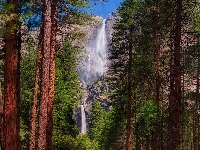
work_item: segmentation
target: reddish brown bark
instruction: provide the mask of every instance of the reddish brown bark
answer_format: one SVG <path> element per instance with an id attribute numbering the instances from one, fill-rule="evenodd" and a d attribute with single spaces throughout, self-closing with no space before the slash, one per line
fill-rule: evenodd
<path id="1" fill-rule="evenodd" d="M 130 39 L 129 42 L 130 46 L 129 44 L 129 55 L 128 70 L 128 99 L 127 106 L 128 104 L 127 113 L 127 117 L 126 132 L 126 150 L 131 150 L 131 135 L 132 129 L 131 131 L 132 117 L 132 54 L 133 56 L 132 50 L 133 46 L 132 45 L 132 39 Z M 129 31 L 132 32 L 132 31 L 133 30 Z"/>
<path id="2" fill-rule="evenodd" d="M 182 0 L 177 0 L 176 3 L 176 18 L 174 36 L 174 43 L 173 58 L 173 62 L 171 70 L 170 81 L 170 90 L 169 109 L 169 122 L 168 131 L 169 135 L 168 140 L 168 150 L 179 150 L 180 148 L 180 134 L 181 114 L 181 72 L 180 59 L 181 53 L 180 55 L 181 47 L 181 22 L 182 4 Z"/>
<path id="3" fill-rule="evenodd" d="M 40 74 L 41 63 L 42 47 L 42 40 L 41 40 L 43 36 L 44 32 L 43 34 L 43 25 L 40 30 L 39 39 L 38 47 L 38 51 L 36 63 L 35 80 L 34 86 L 33 99 L 32 105 L 31 118 L 30 130 L 29 143 L 29 150 L 35 150 L 36 146 L 35 148 L 36 140 L 35 142 L 36 136 L 36 126 L 37 112 L 38 96 L 39 84 L 38 86 L 39 82 Z"/>
<path id="4" fill-rule="evenodd" d="M 20 123 L 19 116 L 19 86 L 17 85 L 19 82 L 18 69 L 18 65 L 17 44 L 17 30 L 13 30 L 13 25 L 17 25 L 17 21 L 16 20 L 12 20 L 6 23 L 6 30 L 8 31 L 6 35 L 5 49 L 5 61 L 4 82 L 5 86 L 4 95 L 4 110 L 3 135 L 4 141 L 3 139 L 4 145 L 3 143 L 4 150 L 20 150 L 19 123 Z M 18 10 L 18 1 L 16 0 L 9 0 L 8 3 L 14 6 L 14 8 L 11 12 L 17 14 Z M 9 31 L 14 31 L 12 32 Z"/>
<path id="5" fill-rule="evenodd" d="M 43 8 L 43 13 L 44 17 L 43 17 L 44 33 L 43 45 L 42 54 L 42 66 L 41 85 L 41 96 L 39 112 L 39 122 L 38 141 L 38 150 L 45 150 L 46 148 L 46 140 L 47 122 L 47 106 L 49 95 L 49 76 L 50 58 L 50 44 L 51 26 L 51 11 L 50 0 L 44 0 L 43 4 L 44 10 Z"/>
<path id="6" fill-rule="evenodd" d="M 20 123 L 19 116 L 19 65 L 18 67 L 19 62 L 17 52 L 17 32 L 16 30 L 12 33 L 7 33 L 6 38 L 6 49 L 5 56 L 6 54 L 5 63 L 5 74 L 4 78 L 5 84 L 5 91 L 4 102 L 5 100 L 4 107 L 5 112 L 4 115 L 4 149 L 20 149 L 19 124 Z M 11 31 L 12 29 L 13 24 L 17 24 L 17 21 L 13 20 L 9 22 L 8 22 L 6 28 L 7 26 L 7 31 Z M 17 1 L 8 1 L 8 3 L 14 5 L 14 9 L 12 12 L 17 14 L 17 8 L 18 4 Z"/>
<path id="7" fill-rule="evenodd" d="M 50 65 L 50 74 L 49 91 L 49 98 L 47 112 L 48 113 L 47 116 L 48 123 L 47 128 L 47 149 L 50 150 L 52 149 L 52 144 L 53 120 L 53 112 L 54 96 L 54 92 L 55 74 L 55 57 L 56 43 L 57 27 L 58 9 L 58 0 L 54 0 L 52 4 L 52 13 L 51 17 L 52 21 L 51 36 L 51 48 Z"/>

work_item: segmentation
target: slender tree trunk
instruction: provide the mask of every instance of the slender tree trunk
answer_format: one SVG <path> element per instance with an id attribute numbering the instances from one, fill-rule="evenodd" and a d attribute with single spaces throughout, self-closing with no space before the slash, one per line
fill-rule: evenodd
<path id="1" fill-rule="evenodd" d="M 156 17 L 157 17 L 157 21 L 156 34 L 156 38 L 155 36 L 156 42 L 155 56 L 156 68 L 156 80 L 155 97 L 155 103 L 159 109 L 160 97 L 160 83 L 161 85 L 160 80 L 160 47 L 161 43 L 160 30 L 160 14 L 158 13 Z M 153 150 L 157 150 L 158 144 L 158 131 L 156 128 L 154 131 L 153 129 L 152 138 L 152 148 Z M 159 12 L 158 8 L 159 10 L 158 4 L 158 0 L 156 0 L 156 7 Z"/>
<path id="2" fill-rule="evenodd" d="M 180 148 L 180 137 L 181 111 L 181 70 L 180 61 L 181 41 L 181 22 L 182 4 L 182 0 L 177 0 L 176 3 L 176 18 L 174 42 L 174 47 L 173 56 L 174 54 L 173 61 L 174 65 L 173 63 L 171 70 L 172 70 L 173 74 L 170 75 L 170 79 L 173 81 L 170 81 L 170 90 L 169 109 L 169 123 L 168 130 L 169 135 L 168 140 L 168 150 L 179 150 Z"/>
<path id="3" fill-rule="evenodd" d="M 184 132 L 185 126 L 184 124 L 185 120 L 185 116 L 184 118 L 185 114 L 185 104 L 184 106 L 185 101 L 184 97 L 185 89 L 185 79 L 186 81 L 185 76 L 185 74 L 183 74 L 182 77 L 182 92 L 181 90 L 182 94 L 182 98 L 183 96 L 182 101 L 182 105 L 183 103 L 181 110 L 182 111 L 181 116 L 181 138 L 180 136 L 181 142 L 181 149 L 184 149 L 184 138 L 185 140 L 184 136 L 185 130 Z M 183 55 L 182 58 L 183 58 L 182 62 L 185 66 L 186 62 L 186 56 L 185 58 L 186 54 L 184 48 L 182 54 Z M 185 72 L 185 69 L 184 66 L 182 72 Z M 187 43 L 187 48 L 188 46 L 188 41 Z"/>
<path id="4" fill-rule="evenodd" d="M 194 114 L 193 123 L 194 123 L 193 126 L 193 138 L 194 150 L 198 150 L 199 149 L 198 145 L 199 147 L 199 136 L 198 138 L 199 134 L 199 117 L 198 113 L 199 107 L 198 97 L 197 96 L 196 101 Z M 199 94 L 199 81 L 200 65 L 200 59 L 198 55 L 198 60 L 197 75 L 197 85 L 196 92 L 198 96 Z"/>
<path id="5" fill-rule="evenodd" d="M 53 120 L 53 112 L 54 96 L 54 92 L 55 74 L 55 57 L 56 43 L 57 27 L 58 9 L 58 0 L 54 0 L 52 4 L 52 12 L 51 17 L 52 21 L 51 38 L 51 45 L 50 68 L 50 74 L 49 91 L 49 98 L 47 111 L 48 113 L 47 118 L 48 122 L 47 129 L 47 148 L 48 150 L 52 150 L 52 144 Z"/>
<path id="6" fill-rule="evenodd" d="M 155 36 L 156 42 L 156 50 L 155 54 L 156 54 L 155 58 L 156 66 L 156 87 L 155 98 L 155 102 L 158 107 L 159 107 L 160 97 L 160 56 L 161 58 L 160 54 L 161 56 L 160 52 L 161 40 L 160 25 L 160 15 L 159 13 L 161 12 L 159 12 L 156 17 L 157 17 L 157 21 L 156 34 L 156 38 Z M 156 1 L 157 5 L 156 3 L 156 8 L 159 9 L 158 4 L 158 0 Z"/>
<path id="7" fill-rule="evenodd" d="M 132 51 L 133 46 L 132 43 L 132 37 L 129 42 L 129 55 L 128 70 L 128 101 L 127 106 L 128 104 L 127 113 L 127 117 L 126 132 L 126 150 L 131 150 L 131 133 L 132 129 L 131 131 L 132 117 L 132 56 L 133 58 L 132 54 L 133 56 Z M 131 30 L 130 33 L 132 33 L 132 29 L 129 30 Z"/>
<path id="8" fill-rule="evenodd" d="M 35 150 L 36 146 L 36 128 L 37 112 L 38 97 L 39 83 L 40 74 L 42 51 L 42 45 L 43 41 L 41 40 L 39 40 L 38 46 L 38 50 L 36 64 L 35 79 L 33 95 L 33 100 L 32 104 L 31 117 L 30 132 L 29 141 L 29 150 Z M 42 38 L 44 34 L 43 32 L 44 28 L 43 30 L 43 25 L 42 25 L 40 30 L 39 39 L 43 39 Z"/>
<path id="9" fill-rule="evenodd" d="M 6 35 L 5 49 L 5 62 L 4 81 L 5 85 L 4 96 L 4 107 L 3 138 L 4 138 L 3 142 L 4 150 L 16 150 L 21 149 L 20 147 L 19 126 L 18 124 L 20 123 L 19 116 L 19 87 L 17 84 L 19 83 L 18 70 L 18 65 L 17 44 L 17 30 L 13 30 L 13 25 L 17 25 L 17 20 L 14 20 L 14 19 L 6 23 L 6 30 L 8 31 Z M 9 0 L 8 3 L 14 6 L 14 8 L 11 12 L 17 14 L 18 12 L 18 1 L 16 0 Z"/>
<path id="10" fill-rule="evenodd" d="M 139 127 L 135 126 L 135 130 L 133 131 L 135 131 L 134 136 L 135 134 L 135 146 L 136 150 L 140 150 L 139 141 L 139 136 L 137 135 L 139 135 L 138 131 L 139 133 L 138 128 Z M 134 104 L 135 110 L 134 114 L 134 118 L 135 122 L 134 121 L 135 125 L 137 121 L 137 109 L 136 111 L 137 106 L 136 95 L 134 92 L 134 102 L 135 100 Z"/>
<path id="11" fill-rule="evenodd" d="M 17 65 L 17 100 L 18 98 L 17 107 L 17 119 L 18 121 L 19 120 L 18 122 L 17 120 L 17 126 L 18 140 L 18 147 L 21 148 L 20 133 L 20 68 L 21 54 L 21 44 L 22 42 L 21 35 L 22 37 L 21 32 L 21 24 L 20 22 L 19 29 L 17 37 L 17 50 L 18 48 L 17 52 L 18 51 L 17 55 L 18 59 L 17 57 L 18 60 Z"/>
<path id="12" fill-rule="evenodd" d="M 158 36 L 156 41 L 157 41 L 156 56 L 156 66 L 157 64 L 156 71 L 156 87 L 155 98 L 155 102 L 158 107 L 159 107 L 160 97 L 160 83 L 161 85 L 160 80 L 160 35 L 158 32 L 157 35 Z"/>
<path id="13" fill-rule="evenodd" d="M 1 81 L 0 84 L 0 149 L 3 149 L 3 103 L 2 94 L 1 85 Z"/>
<path id="14" fill-rule="evenodd" d="M 139 132 L 138 134 L 138 128 L 136 126 L 135 131 L 135 137 L 136 143 L 135 144 L 136 150 L 140 150 L 140 140 L 138 136 Z"/>
<path id="15" fill-rule="evenodd" d="M 45 150 L 47 147 L 46 143 L 47 143 L 46 139 L 47 123 L 47 107 L 49 95 L 49 76 L 50 58 L 50 44 L 51 26 L 51 11 L 50 0 L 44 0 L 43 7 L 44 7 L 43 12 L 44 18 L 42 22 L 43 22 L 44 26 L 44 36 L 42 54 L 42 69 L 41 88 L 41 96 L 39 112 L 39 122 L 38 141 L 38 150 Z"/>
<path id="16" fill-rule="evenodd" d="M 161 109 L 161 128 L 160 135 L 159 146 L 159 150 L 164 150 L 164 129 L 163 131 L 164 128 L 164 124 L 163 126 L 164 120 L 164 100 L 163 102 L 164 98 L 163 99 L 164 95 L 164 92 L 162 87 L 161 91 L 162 89 L 162 94 Z"/>

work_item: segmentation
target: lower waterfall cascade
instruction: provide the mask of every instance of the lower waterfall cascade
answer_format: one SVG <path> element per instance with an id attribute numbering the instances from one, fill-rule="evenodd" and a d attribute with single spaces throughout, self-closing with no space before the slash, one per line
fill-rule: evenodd
<path id="1" fill-rule="evenodd" d="M 85 112 L 84 105 L 81 105 L 81 133 L 85 134 L 86 132 L 86 121 Z"/>

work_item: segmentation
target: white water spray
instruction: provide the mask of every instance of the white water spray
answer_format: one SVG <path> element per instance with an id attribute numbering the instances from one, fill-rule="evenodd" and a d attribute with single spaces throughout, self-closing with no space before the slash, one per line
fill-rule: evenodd
<path id="1" fill-rule="evenodd" d="M 95 53 L 97 54 L 98 60 L 97 58 L 96 68 L 96 72 L 98 72 L 99 76 L 100 76 L 104 75 L 102 74 L 105 73 L 106 69 L 106 38 L 105 23 L 105 18 L 103 21 L 103 24 L 101 28 L 97 37 L 96 42 Z"/>
<path id="2" fill-rule="evenodd" d="M 83 63 L 83 67 L 82 65 L 79 72 L 81 81 L 84 85 L 88 85 L 94 81 L 98 79 L 105 73 L 106 69 L 106 65 L 107 55 L 106 51 L 107 49 L 106 32 L 105 27 L 106 27 L 105 22 L 106 20 L 104 19 L 102 23 L 102 25 L 97 34 L 96 38 L 91 42 L 89 46 L 86 47 L 86 52 L 87 58 L 81 63 Z"/>
<path id="3" fill-rule="evenodd" d="M 81 133 L 85 134 L 86 132 L 86 119 L 85 114 L 84 105 L 81 105 Z"/>

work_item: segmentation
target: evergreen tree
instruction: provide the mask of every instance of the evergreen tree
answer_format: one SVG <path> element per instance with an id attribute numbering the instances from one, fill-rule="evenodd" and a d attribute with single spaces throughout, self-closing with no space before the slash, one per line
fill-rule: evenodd
<path id="1" fill-rule="evenodd" d="M 101 137 L 102 138 L 103 137 L 102 133 L 104 128 L 105 125 L 106 127 L 106 119 L 107 121 L 106 115 L 107 115 L 105 111 L 102 107 L 99 101 L 95 100 L 93 104 L 93 106 L 91 112 L 91 116 L 90 129 L 88 135 L 90 138 L 91 139 L 99 141 L 100 145 L 102 141 Z"/>

